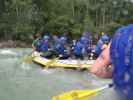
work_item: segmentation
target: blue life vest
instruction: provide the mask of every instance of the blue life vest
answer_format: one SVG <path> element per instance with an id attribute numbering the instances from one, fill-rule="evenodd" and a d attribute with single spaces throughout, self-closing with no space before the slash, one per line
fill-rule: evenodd
<path id="1" fill-rule="evenodd" d="M 89 53 L 91 49 L 91 36 L 87 37 L 82 36 L 80 40 L 81 44 L 82 43 L 84 51 L 83 49 L 83 53 Z"/>
<path id="2" fill-rule="evenodd" d="M 95 53 L 98 55 L 100 55 L 102 51 L 102 48 L 103 44 L 107 43 L 108 41 L 109 43 L 109 38 L 106 34 L 102 36 L 96 45 L 95 49 Z"/>
<path id="3" fill-rule="evenodd" d="M 48 44 L 48 40 L 46 40 L 42 39 L 40 45 L 40 51 L 43 52 L 48 51 L 49 45 Z"/>
<path id="4" fill-rule="evenodd" d="M 63 44 L 59 43 L 57 45 L 56 43 L 53 47 L 55 51 L 56 50 L 59 54 L 64 54 L 65 48 Z"/>
<path id="5" fill-rule="evenodd" d="M 83 46 L 79 40 L 75 45 L 74 48 L 74 54 L 79 55 L 83 54 L 82 53 Z"/>
<path id="6" fill-rule="evenodd" d="M 54 51 L 55 49 L 58 53 L 63 55 L 65 53 L 65 49 L 64 45 L 66 42 L 67 38 L 63 36 L 59 37 L 61 38 L 56 37 L 54 41 L 54 46 L 53 44 Z"/>
<path id="7" fill-rule="evenodd" d="M 127 26 L 126 27 L 122 27 L 118 29 L 112 39 L 112 42 L 110 48 L 110 57 L 112 62 L 113 68 L 113 80 L 116 90 L 118 90 L 118 92 L 119 92 L 123 95 L 124 95 L 128 98 L 130 98 L 125 100 L 131 100 L 133 99 L 129 97 L 133 97 L 133 26 L 132 24 Z"/>
<path id="8" fill-rule="evenodd" d="M 95 49 L 95 53 L 98 55 L 100 55 L 100 54 L 102 51 L 103 40 L 102 42 L 101 38 L 96 45 Z"/>
<path id="9" fill-rule="evenodd" d="M 83 37 L 83 35 L 80 40 L 81 43 L 85 45 L 87 45 L 89 43 L 89 39 L 87 37 Z"/>

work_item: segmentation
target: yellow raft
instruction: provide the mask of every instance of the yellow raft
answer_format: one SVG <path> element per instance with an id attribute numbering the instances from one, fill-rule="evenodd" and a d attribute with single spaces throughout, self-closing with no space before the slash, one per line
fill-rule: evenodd
<path id="1" fill-rule="evenodd" d="M 82 68 L 80 69 L 85 68 L 86 68 L 86 69 L 90 67 L 91 67 L 91 66 L 94 62 L 94 60 L 81 60 L 69 59 L 65 60 L 53 59 L 49 59 L 39 56 L 41 55 L 37 52 L 34 52 L 33 55 L 34 56 L 33 60 L 34 62 L 42 65 L 46 67 L 50 67 L 65 68 Z"/>

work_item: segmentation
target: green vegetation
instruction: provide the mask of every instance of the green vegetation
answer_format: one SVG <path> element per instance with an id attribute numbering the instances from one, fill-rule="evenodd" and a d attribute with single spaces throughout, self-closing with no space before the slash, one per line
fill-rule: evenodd
<path id="1" fill-rule="evenodd" d="M 0 0 L 0 38 L 6 40 L 10 39 L 15 40 L 30 40 L 33 33 L 42 32 L 51 32 L 62 33 L 67 31 L 72 33 L 73 35 L 77 34 L 76 35 L 81 33 L 85 31 L 89 31 L 95 33 L 99 33 L 102 31 L 111 33 L 118 27 L 122 25 L 124 25 L 133 21 L 132 14 L 133 16 L 133 5 L 132 0 Z"/>

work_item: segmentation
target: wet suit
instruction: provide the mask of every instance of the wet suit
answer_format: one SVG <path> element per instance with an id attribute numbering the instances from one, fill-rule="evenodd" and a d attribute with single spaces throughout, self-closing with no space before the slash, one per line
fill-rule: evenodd
<path id="1" fill-rule="evenodd" d="M 115 33 L 115 34 L 112 39 L 112 42 L 110 48 L 110 57 L 112 62 L 113 68 L 113 80 L 115 87 L 116 90 L 120 97 L 121 98 L 117 100 L 133 100 L 133 26 L 132 24 L 124 27 L 119 28 Z"/>

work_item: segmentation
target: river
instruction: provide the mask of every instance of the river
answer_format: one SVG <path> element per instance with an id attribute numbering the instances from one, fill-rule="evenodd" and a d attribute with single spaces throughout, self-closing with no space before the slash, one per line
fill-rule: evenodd
<path id="1" fill-rule="evenodd" d="M 47 69 L 49 70 L 44 69 L 40 66 L 34 63 L 27 63 L 22 61 L 23 56 L 27 54 L 30 54 L 31 50 L 31 49 L 26 48 L 28 49 L 16 48 L 10 49 L 6 48 L 8 49 L 0 49 L 0 100 L 51 100 L 52 96 L 55 95 L 62 93 L 64 91 L 68 91 L 70 90 L 79 88 L 80 89 L 94 89 L 98 87 L 104 86 L 106 84 L 111 82 L 111 80 L 107 79 L 102 79 L 88 73 L 88 71 L 83 71 L 68 69 Z M 113 89 L 108 89 L 104 91 L 97 94 L 98 95 L 93 96 L 91 100 L 113 100 L 112 98 L 114 97 L 114 93 Z"/>

